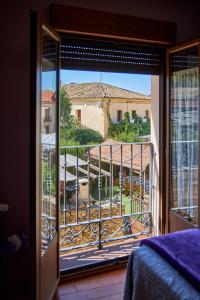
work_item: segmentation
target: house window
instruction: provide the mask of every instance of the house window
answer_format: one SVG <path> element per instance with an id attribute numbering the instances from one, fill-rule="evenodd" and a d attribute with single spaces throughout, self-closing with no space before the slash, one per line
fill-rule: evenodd
<path id="1" fill-rule="evenodd" d="M 122 120 L 122 110 L 117 110 L 117 122 L 121 122 Z"/>
<path id="2" fill-rule="evenodd" d="M 77 110 L 76 111 L 76 117 L 77 121 L 81 124 L 81 110 L 79 109 Z"/>
<path id="3" fill-rule="evenodd" d="M 149 120 L 150 115 L 148 110 L 147 109 L 145 114 L 146 118 L 148 118 Z"/>
<path id="4" fill-rule="evenodd" d="M 46 111 L 45 112 L 44 121 L 48 122 L 49 120 L 50 122 L 50 109 L 48 108 L 44 110 Z"/>
<path id="5" fill-rule="evenodd" d="M 136 110 L 132 110 L 132 115 L 131 113 L 132 116 L 132 118 L 133 120 L 136 116 Z"/>

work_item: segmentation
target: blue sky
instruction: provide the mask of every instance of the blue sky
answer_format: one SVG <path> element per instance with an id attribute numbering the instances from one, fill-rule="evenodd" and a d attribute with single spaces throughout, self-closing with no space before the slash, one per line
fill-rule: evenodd
<path id="1" fill-rule="evenodd" d="M 61 80 L 62 84 L 71 83 L 98 82 L 102 81 L 102 82 L 123 88 L 148 95 L 151 93 L 151 77 L 152 76 L 148 75 L 128 74 L 124 73 L 98 72 L 94 71 L 83 71 L 65 70 L 61 70 Z M 51 72 L 45 72 L 42 77 L 43 89 L 50 89 L 54 88 L 54 79 L 52 82 L 52 74 L 46 74 Z"/>

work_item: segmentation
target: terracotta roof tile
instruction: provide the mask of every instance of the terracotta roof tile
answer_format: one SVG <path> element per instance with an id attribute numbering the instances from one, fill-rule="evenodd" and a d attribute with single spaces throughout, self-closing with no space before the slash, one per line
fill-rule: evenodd
<path id="1" fill-rule="evenodd" d="M 51 102 L 55 101 L 55 92 L 51 90 L 43 90 L 42 93 L 42 102 Z"/>
<path id="2" fill-rule="evenodd" d="M 121 161 L 121 144 L 123 145 L 122 152 L 122 165 L 125 167 L 130 168 L 131 164 L 131 148 L 130 144 L 128 144 L 121 142 L 114 141 L 110 139 L 109 139 L 100 144 L 102 145 L 101 150 L 101 160 L 105 162 L 110 163 L 110 149 L 109 145 L 112 145 L 112 160 L 114 165 L 120 165 Z M 133 144 L 133 156 L 132 167 L 134 171 L 134 172 L 139 173 L 140 171 L 141 159 L 141 145 L 139 144 Z M 144 144 L 142 147 L 142 169 L 144 172 L 149 164 L 149 159 L 150 153 L 149 144 Z M 99 147 L 95 147 L 90 150 L 90 154 L 91 158 L 95 158 L 95 159 L 99 160 Z"/>
<path id="3" fill-rule="evenodd" d="M 97 82 L 93 82 L 89 83 L 72 83 L 64 85 L 67 91 L 68 95 L 70 99 L 74 99 L 103 98 L 118 98 L 124 99 L 145 100 L 151 100 L 151 97 L 143 94 L 138 93 L 118 87 L 103 83 Z"/>

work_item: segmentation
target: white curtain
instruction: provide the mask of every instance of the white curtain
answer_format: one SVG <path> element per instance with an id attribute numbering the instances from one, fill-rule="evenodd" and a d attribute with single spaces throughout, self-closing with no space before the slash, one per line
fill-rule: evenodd
<path id="1" fill-rule="evenodd" d="M 171 208 L 183 209 L 189 216 L 194 217 L 198 211 L 193 206 L 197 205 L 198 187 L 197 183 L 198 181 L 198 112 L 199 108 L 198 85 L 198 68 L 192 68 L 184 70 L 177 71 L 172 74 L 171 79 L 172 86 L 171 93 L 171 176 Z"/>

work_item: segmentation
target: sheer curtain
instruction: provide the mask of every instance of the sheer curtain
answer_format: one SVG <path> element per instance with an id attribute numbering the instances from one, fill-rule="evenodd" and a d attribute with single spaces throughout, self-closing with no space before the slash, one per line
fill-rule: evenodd
<path id="1" fill-rule="evenodd" d="M 197 207 L 198 187 L 198 112 L 199 108 L 198 83 L 198 67 L 190 68 L 173 72 L 171 78 L 171 155 L 171 208 L 176 210 L 190 217 L 197 217 Z"/>

